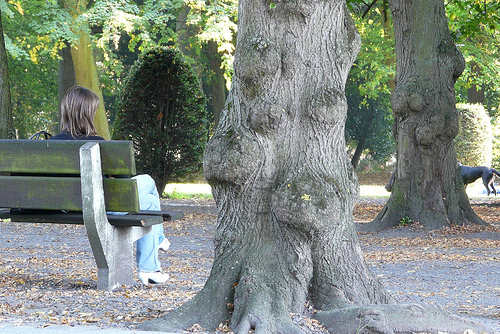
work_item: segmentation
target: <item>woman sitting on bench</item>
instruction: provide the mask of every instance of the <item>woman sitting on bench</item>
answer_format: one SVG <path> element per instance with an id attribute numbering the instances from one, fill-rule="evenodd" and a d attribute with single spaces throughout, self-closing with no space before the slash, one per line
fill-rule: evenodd
<path id="1" fill-rule="evenodd" d="M 61 133 L 50 138 L 50 140 L 106 140 L 102 137 L 98 136 L 94 124 L 94 117 L 100 103 L 99 97 L 92 91 L 86 88 L 80 86 L 76 86 L 69 89 L 63 98 L 61 105 Z M 153 284 L 160 284 L 168 281 L 169 275 L 161 272 L 161 263 L 159 262 L 158 253 L 159 249 L 166 251 L 169 247 L 169 241 L 165 237 L 163 233 L 163 224 L 152 225 L 152 231 L 141 238 L 137 240 L 136 260 L 138 268 L 138 278 L 144 285 Z M 160 211 L 160 202 L 159 195 L 154 180 L 148 175 L 139 175 L 132 178 L 137 179 L 139 202 L 140 200 L 140 210 L 149 210 Z"/>

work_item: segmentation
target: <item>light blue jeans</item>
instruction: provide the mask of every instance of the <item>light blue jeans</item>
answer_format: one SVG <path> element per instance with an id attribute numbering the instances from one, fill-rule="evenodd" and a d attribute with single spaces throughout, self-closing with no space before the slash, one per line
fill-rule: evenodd
<path id="1" fill-rule="evenodd" d="M 158 257 L 159 244 L 162 243 L 165 238 L 162 224 L 152 225 L 151 232 L 137 240 L 136 260 L 139 272 L 153 272 L 161 270 L 161 264 Z M 161 211 L 160 204 L 159 194 L 154 181 L 149 175 L 143 174 L 145 175 L 138 175 L 132 178 L 137 180 L 139 201 L 140 201 L 140 210 Z"/>

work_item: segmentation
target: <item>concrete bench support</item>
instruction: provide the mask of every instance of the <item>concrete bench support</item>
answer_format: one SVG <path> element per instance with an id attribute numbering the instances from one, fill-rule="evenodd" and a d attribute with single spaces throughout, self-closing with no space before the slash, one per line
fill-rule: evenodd
<path id="1" fill-rule="evenodd" d="M 122 227 L 115 227 L 108 222 L 105 206 L 102 177 L 100 148 L 98 143 L 89 142 L 80 147 L 80 160 L 83 218 L 87 233 L 98 269 L 98 290 L 112 290 L 122 285 L 133 285 L 133 273 L 134 261 L 133 242 L 151 231 L 151 226 L 143 227 L 126 226 Z"/>

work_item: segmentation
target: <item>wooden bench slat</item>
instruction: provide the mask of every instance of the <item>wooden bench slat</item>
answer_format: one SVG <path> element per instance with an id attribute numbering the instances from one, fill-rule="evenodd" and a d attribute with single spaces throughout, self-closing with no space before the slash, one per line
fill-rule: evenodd
<path id="1" fill-rule="evenodd" d="M 110 224 L 114 226 L 137 226 L 141 227 L 150 226 L 167 221 L 182 219 L 183 215 L 183 211 L 141 211 L 137 214 L 125 215 L 114 215 L 108 214 L 107 217 Z M 72 224 L 80 225 L 84 224 L 82 213 L 68 212 L 70 213 L 44 213 L 38 212 L 35 214 L 11 214 L 10 210 L 6 209 L 0 209 L 0 219 L 9 219 L 13 222 L 34 223 Z"/>
<path id="2" fill-rule="evenodd" d="M 80 177 L 50 177 L 28 176 L 0 176 L 0 207 L 40 209 L 47 210 L 57 210 L 82 211 L 81 184 Z M 108 178 L 103 179 L 106 207 L 107 211 L 131 212 L 135 212 L 139 211 L 139 206 L 138 197 L 130 194 L 137 194 L 137 183 L 135 179 L 118 178 L 114 179 Z"/>
<path id="3" fill-rule="evenodd" d="M 183 219 L 184 215 L 183 211 L 146 211 L 140 210 L 142 211 L 136 212 L 140 215 L 156 215 L 160 214 L 162 216 L 164 221 L 168 221 L 179 220 Z"/>
<path id="4" fill-rule="evenodd" d="M 67 140 L 0 140 L 0 173 L 23 173 L 80 174 L 79 149 L 87 141 Z M 136 175 L 136 170 L 133 149 L 133 145 L 131 141 L 99 141 L 103 174 L 108 175 Z"/>
<path id="5" fill-rule="evenodd" d="M 83 216 L 81 213 L 51 214 L 52 213 L 44 214 L 36 213 L 38 214 L 14 214 L 10 215 L 11 222 L 40 223 L 69 224 L 84 225 Z M 163 219 L 161 216 L 145 215 L 108 215 L 108 220 L 111 225 L 116 226 L 137 226 L 142 227 L 156 225 L 154 224 L 162 223 Z"/>

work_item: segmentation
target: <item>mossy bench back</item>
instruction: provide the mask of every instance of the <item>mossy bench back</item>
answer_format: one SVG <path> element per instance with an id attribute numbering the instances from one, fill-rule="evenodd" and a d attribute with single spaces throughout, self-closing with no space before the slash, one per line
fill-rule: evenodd
<path id="1" fill-rule="evenodd" d="M 0 140 L 0 207 L 9 208 L 82 211 L 82 202 L 80 174 L 80 147 L 87 141 L 65 140 Z M 139 212 L 139 205 L 136 181 L 127 177 L 136 175 L 136 171 L 132 141 L 99 141 L 101 156 L 102 173 L 107 176 L 103 181 L 106 209 L 108 211 Z"/>

